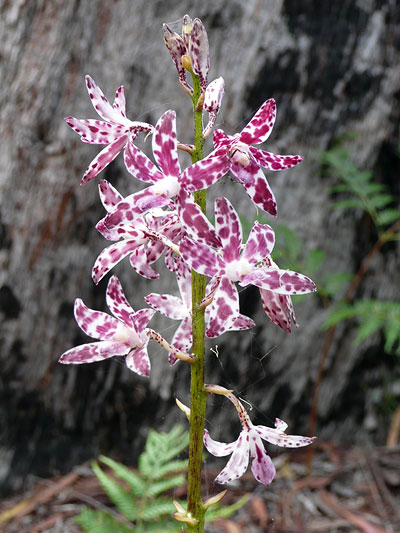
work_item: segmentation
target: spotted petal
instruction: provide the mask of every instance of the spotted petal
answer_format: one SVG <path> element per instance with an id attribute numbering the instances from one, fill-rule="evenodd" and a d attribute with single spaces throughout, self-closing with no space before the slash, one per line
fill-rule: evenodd
<path id="1" fill-rule="evenodd" d="M 278 294 L 278 293 L 263 289 L 260 289 L 260 292 L 262 303 L 264 310 L 271 321 L 283 329 L 287 333 L 291 333 L 291 322 L 291 318 L 295 326 L 298 326 L 295 317 L 293 306 L 289 295 Z"/>
<path id="2" fill-rule="evenodd" d="M 275 237 L 273 229 L 268 225 L 264 225 L 260 224 L 256 221 L 251 231 L 243 252 L 241 257 L 246 259 L 251 263 L 255 264 L 261 261 L 272 252 L 275 241 Z"/>
<path id="3" fill-rule="evenodd" d="M 237 446 L 239 439 L 231 443 L 227 443 L 216 441 L 210 437 L 209 433 L 205 428 L 203 437 L 203 441 L 206 448 L 211 454 L 217 457 L 227 456 L 232 453 Z"/>
<path id="4" fill-rule="evenodd" d="M 299 163 L 303 160 L 303 157 L 296 155 L 279 155 L 264 151 L 260 149 L 253 147 L 249 147 L 250 152 L 258 164 L 268 170 L 277 171 L 291 168 Z"/>
<path id="5" fill-rule="evenodd" d="M 184 191 L 181 192 L 176 203 L 182 225 L 188 235 L 194 239 L 198 243 L 215 248 L 220 248 L 222 243 L 214 228 L 200 208 L 194 201 L 190 194 L 189 194 Z"/>
<path id="6" fill-rule="evenodd" d="M 218 275 L 223 275 L 225 271 L 225 266 L 224 262 L 218 254 L 207 246 L 199 243 L 195 243 L 186 237 L 184 237 L 180 244 L 180 251 L 184 259 L 192 269 L 201 274 L 211 277 Z"/>
<path id="7" fill-rule="evenodd" d="M 230 329 L 234 319 L 239 315 L 239 296 L 235 284 L 225 277 L 222 277 L 217 289 L 210 307 L 210 318 L 206 332 L 207 337 L 212 338 L 219 336 Z"/>
<path id="8" fill-rule="evenodd" d="M 239 257 L 242 240 L 242 230 L 239 218 L 231 203 L 224 197 L 220 197 L 216 199 L 215 206 L 215 228 L 222 245 L 222 254 L 224 261 L 229 262 L 237 260 Z"/>
<path id="9" fill-rule="evenodd" d="M 110 279 L 107 287 L 106 296 L 107 305 L 114 316 L 125 323 L 131 327 L 133 326 L 132 317 L 134 311 L 128 302 L 125 296 L 124 292 L 120 283 L 116 276 L 112 276 Z"/>
<path id="10" fill-rule="evenodd" d="M 240 134 L 240 141 L 249 145 L 262 143 L 266 141 L 269 137 L 274 125 L 276 116 L 276 104 L 274 99 L 269 99 L 262 105 L 250 121 L 245 127 Z"/>
<path id="11" fill-rule="evenodd" d="M 130 263 L 133 269 L 140 275 L 148 279 L 158 279 L 160 276 L 155 270 L 150 267 L 148 257 L 147 250 L 144 245 L 136 248 L 132 253 L 130 257 Z"/>
<path id="12" fill-rule="evenodd" d="M 156 124 L 152 139 L 153 154 L 158 166 L 159 166 L 165 176 L 179 178 L 181 173 L 181 171 L 178 157 L 176 127 L 176 114 L 174 110 L 169 110 L 162 115 Z"/>
<path id="13" fill-rule="evenodd" d="M 187 317 L 187 308 L 179 298 L 168 294 L 160 294 L 152 293 L 145 297 L 146 303 L 162 314 L 174 320 L 182 320 Z"/>
<path id="14" fill-rule="evenodd" d="M 265 485 L 268 486 L 271 482 L 275 476 L 276 470 L 274 465 L 271 459 L 266 452 L 262 443 L 261 439 L 259 438 L 251 432 L 250 440 L 250 453 L 253 458 L 251 469 L 256 480 Z"/>
<path id="15" fill-rule="evenodd" d="M 127 355 L 126 360 L 126 364 L 130 370 L 142 376 L 149 377 L 150 373 L 151 366 L 150 361 L 147 350 L 147 346 L 143 346 L 143 347 L 133 350 Z"/>
<path id="16" fill-rule="evenodd" d="M 199 76 L 202 90 L 204 92 L 207 87 L 207 78 L 210 65 L 209 56 L 209 46 L 207 34 L 203 24 L 200 19 L 195 18 L 192 24 L 192 28 L 188 44 L 189 44 L 188 49 L 193 71 L 193 72 Z"/>
<path id="17" fill-rule="evenodd" d="M 248 431 L 242 431 L 236 443 L 236 446 L 230 459 L 225 467 L 220 473 L 215 480 L 217 483 L 225 484 L 237 479 L 243 475 L 247 468 L 249 460 L 249 448 Z"/>
<path id="18" fill-rule="evenodd" d="M 65 364 L 75 364 L 90 363 L 107 359 L 113 356 L 124 355 L 128 353 L 130 349 L 130 343 L 108 340 L 85 344 L 72 348 L 60 356 L 59 362 Z"/>
<path id="19" fill-rule="evenodd" d="M 127 239 L 113 244 L 103 249 L 97 258 L 92 270 L 92 278 L 97 285 L 101 279 L 117 264 L 125 257 L 133 252 L 141 244 L 135 239 Z"/>
<path id="20" fill-rule="evenodd" d="M 85 305 L 81 299 L 76 299 L 74 307 L 74 313 L 76 321 L 82 330 L 89 336 L 96 339 L 105 340 L 112 340 L 120 325 L 120 322 L 115 318 L 103 312 L 92 310 Z"/>
<path id="21" fill-rule="evenodd" d="M 270 290 L 280 294 L 294 295 L 295 294 L 304 294 L 316 291 L 315 285 L 311 279 L 299 273 L 287 270 L 267 268 L 255 268 L 248 274 L 243 277 L 240 283 L 241 286 L 247 286 L 248 284 L 252 284 L 264 289 Z"/>
<path id="22" fill-rule="evenodd" d="M 129 136 L 126 134 L 124 134 L 108 145 L 93 159 L 86 171 L 81 181 L 81 185 L 85 185 L 89 181 L 99 174 L 108 164 L 112 162 L 125 146 L 127 144 Z"/>
<path id="23" fill-rule="evenodd" d="M 264 426 L 259 425 L 254 427 L 254 429 L 261 438 L 272 444 L 277 445 L 281 447 L 285 447 L 294 448 L 306 446 L 313 443 L 316 439 L 316 437 L 307 437 L 295 435 L 286 435 L 282 429 L 283 425 L 278 429 L 271 428 Z M 278 419 L 278 428 L 281 421 Z"/>
<path id="24" fill-rule="evenodd" d="M 231 167 L 231 172 L 243 185 L 247 193 L 256 205 L 257 206 L 274 216 L 276 216 L 277 212 L 276 201 L 265 176 L 256 162 L 252 159 L 250 159 L 247 166 L 244 166 L 238 163 L 234 163 Z"/>
<path id="25" fill-rule="evenodd" d="M 117 109 L 113 108 L 104 95 L 100 88 L 92 78 L 88 75 L 85 77 L 87 89 L 93 106 L 99 115 L 105 120 L 114 123 L 119 124 L 123 123 L 129 126 L 130 121 L 123 116 L 121 112 Z"/>
<path id="26" fill-rule="evenodd" d="M 64 119 L 67 123 L 74 131 L 80 135 L 82 142 L 89 144 L 109 144 L 114 141 L 123 134 L 125 129 L 123 126 L 119 125 L 92 119 L 80 119 L 69 116 Z"/>
<path id="27" fill-rule="evenodd" d="M 121 194 L 105 179 L 101 179 L 99 185 L 99 193 L 101 201 L 104 207 L 108 212 L 112 210 L 123 198 Z"/>
<path id="28" fill-rule="evenodd" d="M 129 142 L 124 154 L 124 159 L 127 170 L 136 178 L 142 181 L 152 183 L 162 179 L 163 175 L 153 162 L 136 146 L 133 143 Z"/>
<path id="29" fill-rule="evenodd" d="M 231 165 L 230 159 L 226 153 L 217 156 L 213 151 L 208 157 L 188 167 L 183 173 L 181 179 L 182 187 L 191 192 L 208 188 L 215 183 L 227 173 Z"/>
<path id="30" fill-rule="evenodd" d="M 124 86 L 120 86 L 117 90 L 115 96 L 113 104 L 113 109 L 114 109 L 120 114 L 124 117 L 126 117 L 126 101 L 124 91 Z"/>

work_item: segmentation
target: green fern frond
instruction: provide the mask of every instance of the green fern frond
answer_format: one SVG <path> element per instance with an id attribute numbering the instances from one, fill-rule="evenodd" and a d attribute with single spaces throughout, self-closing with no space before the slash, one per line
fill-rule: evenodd
<path id="1" fill-rule="evenodd" d="M 125 517 L 132 521 L 137 518 L 138 507 L 133 498 L 132 493 L 125 489 L 119 482 L 108 475 L 100 468 L 96 462 L 93 462 L 91 466 L 100 483 L 111 500 Z"/>
<path id="2" fill-rule="evenodd" d="M 152 521 L 166 514 L 170 514 L 172 516 L 176 510 L 172 502 L 172 498 L 157 498 L 155 501 L 147 502 L 145 507 L 142 512 L 142 519 L 146 522 Z"/>
<path id="3" fill-rule="evenodd" d="M 137 474 L 122 464 L 115 461 L 105 456 L 101 455 L 98 459 L 107 466 L 112 469 L 115 475 L 127 483 L 132 490 L 132 496 L 139 496 L 143 494 L 145 490 L 146 486 L 146 482 Z"/>
<path id="4" fill-rule="evenodd" d="M 155 497 L 162 493 L 172 489 L 182 486 L 185 482 L 186 477 L 182 474 L 174 476 L 159 481 L 155 481 L 148 489 L 146 494 L 150 497 Z"/>
<path id="5" fill-rule="evenodd" d="M 135 529 L 118 520 L 105 511 L 94 511 L 88 508 L 83 508 L 80 514 L 73 519 L 79 524 L 83 530 L 92 533 L 131 533 L 135 531 Z"/>

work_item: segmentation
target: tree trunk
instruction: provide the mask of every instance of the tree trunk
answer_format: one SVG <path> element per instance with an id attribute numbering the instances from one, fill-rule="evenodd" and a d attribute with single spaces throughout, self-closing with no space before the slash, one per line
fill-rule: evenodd
<path id="1" fill-rule="evenodd" d="M 101 451 L 133 461 L 150 424 L 156 427 L 181 419 L 173 408 L 173 390 L 184 402 L 188 394 L 188 372 L 182 363 L 169 370 L 166 353 L 153 347 L 151 384 L 128 370 L 121 359 L 76 367 L 61 366 L 56 360 L 64 350 L 87 341 L 73 320 L 73 301 L 80 296 L 90 308 L 105 309 L 105 280 L 96 288 L 89 277 L 93 262 L 106 243 L 93 227 L 104 214 L 94 181 L 80 189 L 80 177 L 99 148 L 83 144 L 62 120 L 65 115 L 97 119 L 84 86 L 84 75 L 90 73 L 110 99 L 119 85 L 124 84 L 129 118 L 154 123 L 169 108 L 177 110 L 179 139 L 191 142 L 190 102 L 178 85 L 176 71 L 162 40 L 161 23 L 178 21 L 187 12 L 202 19 L 209 34 L 212 66 L 210 80 L 222 75 L 227 85 L 219 125 L 229 134 L 239 131 L 263 101 L 273 96 L 278 102 L 277 123 L 266 149 L 279 153 L 301 153 L 306 160 L 295 169 L 268 176 L 279 205 L 279 221 L 300 233 L 305 250 L 318 247 L 328 250 L 327 269 L 355 272 L 374 238 L 367 221 L 355 211 L 344 213 L 327 209 L 332 182 L 322 175 L 314 151 L 326 149 L 341 133 L 356 132 L 352 150 L 356 164 L 370 170 L 398 196 L 400 164 L 396 154 L 400 119 L 400 18 L 394 2 L 380 0 L 329 2 L 307 0 L 183 2 L 47 0 L 0 1 L 2 50 L 0 99 L 1 135 L 0 289 L 1 347 L 0 418 L 1 424 L 0 473 L 5 489 L 16 489 L 29 471 L 41 475 L 67 469 Z M 289 336 L 267 321 L 256 290 L 243 292 L 242 313 L 252 314 L 258 325 L 255 331 L 229 334 L 218 340 L 219 358 L 209 353 L 209 381 L 227 383 L 264 413 L 263 424 L 278 416 L 288 420 L 294 433 L 306 431 L 312 389 L 324 338 L 320 328 L 327 315 L 314 295 L 296 307 L 300 327 Z M 384 354 L 379 336 L 358 348 L 353 343 L 353 324 L 338 328 L 328 358 L 325 379 L 321 391 L 319 436 L 347 440 L 362 439 L 368 435 L 371 392 L 380 379 L 400 379 L 391 359 Z M 386 246 L 375 259 L 356 296 L 398 299 L 400 286 L 398 245 Z M 139 278 L 125 261 L 115 269 L 133 306 L 143 306 L 143 297 L 150 292 L 160 292 L 171 284 L 170 276 L 157 283 Z M 121 156 L 101 174 L 127 196 L 141 186 L 127 174 Z M 227 177 L 213 191 L 234 198 L 242 213 L 256 213 L 241 186 Z M 230 428 L 220 404 L 210 409 L 213 424 L 222 426 L 224 440 L 228 440 Z M 158 322 L 168 336 L 171 322 Z"/>

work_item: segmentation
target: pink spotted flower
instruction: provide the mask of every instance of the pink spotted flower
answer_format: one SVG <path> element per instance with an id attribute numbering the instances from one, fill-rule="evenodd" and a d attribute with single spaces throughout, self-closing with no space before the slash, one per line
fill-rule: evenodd
<path id="1" fill-rule="evenodd" d="M 95 362 L 104 360 L 114 356 L 126 356 L 125 360 L 129 369 L 140 375 L 149 376 L 150 370 L 150 362 L 147 350 L 149 338 L 146 326 L 155 313 L 154 309 L 142 309 L 135 312 L 128 302 L 117 277 L 112 275 L 108 284 L 106 295 L 107 304 L 113 315 L 90 309 L 79 298 L 75 302 L 74 311 L 76 320 L 81 329 L 89 336 L 99 340 L 96 342 L 80 345 L 69 350 L 61 356 L 59 362 L 67 364 L 78 364 Z"/>
<path id="2" fill-rule="evenodd" d="M 81 140 L 86 143 L 93 144 L 108 145 L 93 159 L 82 178 L 81 185 L 84 185 L 98 174 L 132 141 L 136 138 L 138 131 L 152 132 L 154 127 L 147 123 L 129 120 L 126 116 L 126 105 L 123 85 L 119 87 L 116 93 L 113 105 L 110 104 L 99 87 L 91 77 L 86 75 L 86 84 L 90 99 L 95 109 L 103 120 L 85 119 L 80 119 L 69 116 L 65 118 L 68 125 L 81 136 Z"/>
<path id="3" fill-rule="evenodd" d="M 216 441 L 211 438 L 207 430 L 204 431 L 204 445 L 211 454 L 218 457 L 232 455 L 225 467 L 217 477 L 215 481 L 221 484 L 226 484 L 242 476 L 247 469 L 250 455 L 252 459 L 251 469 L 256 480 L 265 485 L 269 485 L 273 479 L 276 472 L 274 464 L 265 450 L 262 440 L 281 447 L 292 448 L 304 447 L 313 443 L 317 437 L 306 437 L 295 435 L 286 435 L 287 424 L 278 418 L 275 421 L 275 428 L 259 425 L 253 425 L 242 403 L 232 393 L 225 395 L 235 406 L 242 426 L 242 430 L 237 440 L 231 443 L 225 443 Z"/>
<path id="4" fill-rule="evenodd" d="M 191 239 L 185 236 L 180 243 L 180 252 L 189 266 L 199 273 L 215 279 L 213 299 L 210 308 L 210 319 L 206 333 L 210 337 L 217 336 L 228 330 L 231 322 L 239 311 L 239 297 L 235 283 L 245 286 L 252 284 L 271 292 L 284 295 L 309 293 L 316 290 L 314 283 L 307 277 L 296 272 L 278 269 L 271 266 L 258 266 L 272 251 L 275 239 L 273 229 L 268 225 L 263 225 L 255 222 L 246 244 L 242 246 L 242 230 L 239 218 L 231 203 L 222 196 L 215 201 L 215 230 L 197 207 L 189 203 L 191 226 L 186 224 L 185 228 Z M 188 217 L 184 207 L 181 214 L 184 224 Z"/>
<path id="5" fill-rule="evenodd" d="M 288 169 L 301 162 L 303 158 L 298 155 L 277 155 L 257 148 L 251 145 L 263 143 L 268 139 L 273 127 L 276 116 L 276 104 L 274 99 L 268 99 L 260 108 L 241 132 L 231 136 L 226 135 L 222 130 L 215 130 L 213 139 L 215 149 L 213 155 L 224 157 L 228 153 L 230 160 L 230 171 L 243 186 L 255 205 L 275 216 L 277 215 L 276 201 L 261 167 L 274 171 Z"/>
<path id="6" fill-rule="evenodd" d="M 154 207 L 173 206 L 172 200 L 181 194 L 181 190 L 191 192 L 205 188 L 209 180 L 215 182 L 226 173 L 229 167 L 229 157 L 208 157 L 190 166 L 182 172 L 179 161 L 178 154 L 176 127 L 176 112 L 170 109 L 162 115 L 156 124 L 152 138 L 152 145 L 154 158 L 157 164 L 153 163 L 138 147 L 129 142 L 125 154 L 125 163 L 128 170 L 134 177 L 151 185 L 145 189 L 129 196 L 115 206 L 104 220 L 105 225 L 109 228 L 126 225 L 130 223 L 134 216 Z"/>

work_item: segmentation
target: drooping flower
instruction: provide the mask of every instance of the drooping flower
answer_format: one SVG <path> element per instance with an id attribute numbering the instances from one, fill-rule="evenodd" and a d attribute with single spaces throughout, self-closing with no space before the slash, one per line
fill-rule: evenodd
<path id="1" fill-rule="evenodd" d="M 167 24 L 163 24 L 163 34 L 164 40 L 173 61 L 177 69 L 181 85 L 192 95 L 193 89 L 187 81 L 185 69 L 182 63 L 182 59 L 187 55 L 190 60 L 190 66 L 194 74 L 198 75 L 203 93 L 206 89 L 207 85 L 207 78 L 210 64 L 209 57 L 209 47 L 207 34 L 203 24 L 200 19 L 196 18 L 192 21 L 189 15 L 184 15 L 182 23 L 182 37 L 171 29 Z"/>
<path id="2" fill-rule="evenodd" d="M 229 166 L 229 157 L 221 158 L 208 157 L 190 166 L 182 174 L 178 157 L 176 126 L 176 111 L 170 110 L 163 114 L 156 124 L 152 138 L 153 153 L 157 166 L 137 147 L 130 142 L 125 152 L 125 161 L 127 169 L 136 179 L 153 184 L 150 187 L 128 196 L 113 208 L 104 220 L 108 228 L 129 224 L 135 213 L 139 214 L 154 207 L 173 206 L 171 199 L 178 196 L 182 190 L 191 192 L 203 189 L 206 181 L 211 178 L 215 182 L 226 173 Z"/>
<path id="3" fill-rule="evenodd" d="M 229 329 L 230 321 L 239 313 L 239 298 L 235 282 L 239 282 L 243 287 L 251 283 L 263 289 L 284 295 L 309 293 L 316 290 L 314 283 L 307 277 L 296 272 L 278 269 L 271 266 L 258 266 L 272 251 L 275 239 L 274 232 L 270 226 L 255 222 L 242 252 L 242 230 L 239 217 L 227 198 L 221 197 L 215 201 L 215 230 L 196 205 L 189 204 L 192 223 L 184 227 L 190 238 L 184 237 L 179 246 L 181 254 L 190 267 L 200 274 L 208 276 L 215 280 L 215 290 L 210 308 L 210 319 L 206 333 L 210 337 L 218 336 Z M 184 222 L 187 217 L 184 206 L 180 215 Z"/>
<path id="4" fill-rule="evenodd" d="M 108 307 L 114 316 L 110 316 L 106 313 L 89 309 L 79 298 L 75 302 L 74 312 L 76 320 L 81 329 L 92 338 L 99 339 L 97 342 L 80 345 L 69 350 L 61 356 L 59 362 L 67 364 L 77 364 L 101 361 L 117 355 L 125 355 L 128 368 L 140 375 L 149 376 L 150 370 L 150 362 L 147 350 L 149 339 L 146 326 L 155 313 L 154 309 L 142 309 L 135 312 L 128 302 L 117 277 L 112 275 L 107 287 L 106 298 Z"/>
<path id="5" fill-rule="evenodd" d="M 80 119 L 72 117 L 66 117 L 65 120 L 70 127 L 81 136 L 81 140 L 86 143 L 107 145 L 92 161 L 83 176 L 81 185 L 84 185 L 98 174 L 132 141 L 136 138 L 138 131 L 144 131 L 150 133 L 154 130 L 152 125 L 143 122 L 133 121 L 129 120 L 126 116 L 126 106 L 123 86 L 119 87 L 116 93 L 112 107 L 99 87 L 93 79 L 87 75 L 85 78 L 89 96 L 95 109 L 104 121 L 89 119 Z"/>
<path id="6" fill-rule="evenodd" d="M 265 485 L 269 485 L 273 479 L 276 472 L 274 464 L 265 450 L 262 439 L 272 444 L 283 447 L 292 448 L 304 447 L 314 442 L 317 437 L 306 437 L 295 435 L 286 435 L 287 423 L 277 418 L 275 422 L 275 428 L 259 425 L 253 425 L 242 403 L 230 392 L 226 396 L 235 406 L 242 426 L 242 430 L 237 440 L 231 443 L 225 443 L 216 441 L 211 438 L 207 430 L 204 431 L 204 445 L 211 454 L 218 457 L 226 456 L 232 454 L 227 464 L 214 481 L 223 484 L 228 483 L 242 476 L 248 468 L 249 456 L 253 459 L 251 469 L 257 481 Z"/>
<path id="7" fill-rule="evenodd" d="M 245 188 L 246 192 L 257 206 L 276 217 L 277 212 L 275 198 L 264 174 L 260 167 L 275 171 L 290 168 L 301 162 L 303 158 L 298 155 L 277 155 L 257 148 L 251 145 L 263 143 L 268 139 L 273 127 L 276 116 L 276 104 L 274 99 L 268 99 L 259 109 L 254 116 L 241 132 L 231 136 L 226 135 L 222 130 L 215 130 L 213 137 L 215 150 L 212 155 L 219 156 L 224 156 L 228 154 L 230 158 L 230 171 Z"/>

